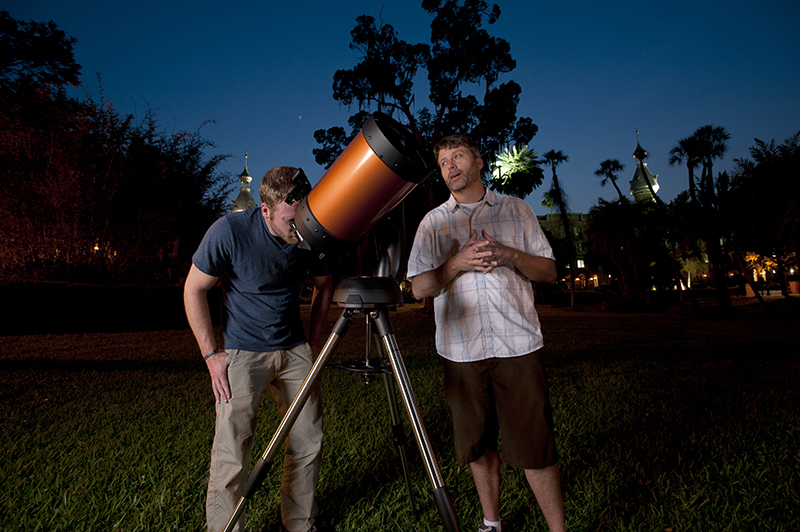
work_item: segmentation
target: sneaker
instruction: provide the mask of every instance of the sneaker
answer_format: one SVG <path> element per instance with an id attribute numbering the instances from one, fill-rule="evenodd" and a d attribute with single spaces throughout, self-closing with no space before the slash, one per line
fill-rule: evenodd
<path id="1" fill-rule="evenodd" d="M 498 532 L 497 528 L 493 526 L 489 526 L 485 524 L 481 524 L 478 530 L 478 532 Z"/>

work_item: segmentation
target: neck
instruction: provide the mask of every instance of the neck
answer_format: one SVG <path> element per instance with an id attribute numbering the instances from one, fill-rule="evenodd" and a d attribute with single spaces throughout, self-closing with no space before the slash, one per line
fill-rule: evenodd
<path id="1" fill-rule="evenodd" d="M 481 183 L 480 187 L 472 187 L 456 192 L 452 193 L 454 197 L 459 203 L 466 204 L 476 203 L 482 199 L 486 191 Z"/>

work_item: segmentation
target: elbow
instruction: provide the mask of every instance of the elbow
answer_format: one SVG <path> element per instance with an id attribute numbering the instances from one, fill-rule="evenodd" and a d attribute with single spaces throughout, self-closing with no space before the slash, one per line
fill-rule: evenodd
<path id="1" fill-rule="evenodd" d="M 412 287 L 411 291 L 413 296 L 416 300 L 420 300 L 424 299 L 424 295 L 420 293 L 420 291 L 416 289 L 416 287 L 412 281 Z"/>
<path id="2" fill-rule="evenodd" d="M 555 261 L 551 260 L 548 260 L 547 267 L 544 269 L 542 277 L 541 282 L 551 284 L 556 282 L 557 278 L 557 270 Z"/>
<path id="3" fill-rule="evenodd" d="M 411 286 L 411 291 L 413 296 L 416 300 L 420 301 L 427 297 L 431 297 L 431 294 L 428 294 L 426 290 L 423 290 L 422 284 L 419 282 L 414 282 L 412 279 Z"/>

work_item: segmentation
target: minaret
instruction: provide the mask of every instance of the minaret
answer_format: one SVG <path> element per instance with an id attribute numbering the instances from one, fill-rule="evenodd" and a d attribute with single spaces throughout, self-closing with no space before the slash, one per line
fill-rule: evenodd
<path id="1" fill-rule="evenodd" d="M 630 182 L 630 192 L 634 197 L 636 202 L 647 201 L 656 201 L 654 194 L 660 189 L 657 179 L 657 175 L 653 175 L 648 168 L 645 161 L 647 156 L 646 150 L 642 148 L 639 142 L 639 132 L 637 127 L 636 131 L 637 139 L 637 147 L 632 156 L 637 160 L 635 173 L 633 178 Z"/>
<path id="2" fill-rule="evenodd" d="M 248 172 L 247 165 L 247 157 L 248 151 L 245 154 L 245 167 L 239 178 L 241 185 L 239 193 L 236 199 L 232 201 L 231 213 L 234 213 L 244 211 L 256 207 L 256 204 L 250 192 L 250 183 L 253 179 Z"/>

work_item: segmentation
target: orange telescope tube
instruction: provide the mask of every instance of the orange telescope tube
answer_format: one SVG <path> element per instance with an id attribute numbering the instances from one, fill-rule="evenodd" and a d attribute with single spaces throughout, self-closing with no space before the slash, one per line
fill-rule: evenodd
<path id="1" fill-rule="evenodd" d="M 433 172 L 422 148 L 413 136 L 392 118 L 381 113 L 374 113 L 367 120 L 359 133 L 302 201 L 295 216 L 295 224 L 300 235 L 312 249 L 325 253 L 330 253 L 343 243 L 355 241 L 366 233 L 404 199 L 409 192 Z"/>

